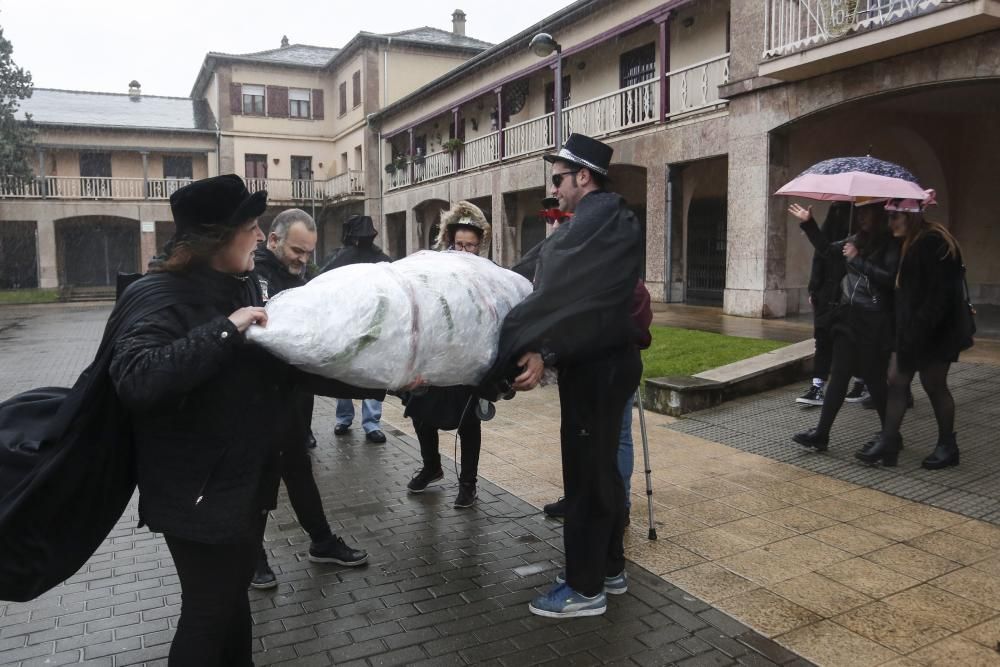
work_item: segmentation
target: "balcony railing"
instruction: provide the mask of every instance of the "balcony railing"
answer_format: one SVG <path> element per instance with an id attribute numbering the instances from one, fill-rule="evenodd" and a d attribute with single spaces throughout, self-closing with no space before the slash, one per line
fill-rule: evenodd
<path id="1" fill-rule="evenodd" d="M 725 102 L 719 95 L 719 86 L 729 83 L 729 53 L 668 72 L 670 88 L 670 99 L 669 116 L 673 117 L 679 115 L 696 111 Z"/>
<path id="2" fill-rule="evenodd" d="M 191 182 L 191 179 L 157 179 L 102 177 L 59 177 L 53 176 L 26 178 L 0 175 L 0 198 L 123 200 L 166 200 L 178 189 Z M 298 201 L 316 199 L 331 199 L 364 192 L 363 172 L 353 170 L 324 181 L 317 181 L 294 179 L 246 179 L 247 186 L 250 191 L 267 190 L 272 201 Z"/>
<path id="3" fill-rule="evenodd" d="M 661 78 L 654 78 L 566 108 L 562 113 L 563 137 L 575 132 L 599 137 L 655 123 L 662 117 L 669 119 L 711 108 L 726 102 L 719 94 L 719 87 L 729 82 L 729 53 L 667 72 L 669 106 L 665 113 L 661 113 Z M 493 132 L 466 142 L 458 159 L 458 171 L 470 170 L 554 148 L 554 114 L 550 113 L 505 128 L 500 132 Z M 446 176 L 456 172 L 456 159 L 452 153 L 440 152 L 426 156 L 423 161 L 412 164 L 412 180 L 409 165 L 388 176 L 385 182 L 387 191 Z"/>
<path id="4" fill-rule="evenodd" d="M 569 107 L 563 111 L 563 137 L 575 132 L 596 137 L 654 122 L 659 119 L 659 81 L 655 78 L 586 102 Z"/>
<path id="5" fill-rule="evenodd" d="M 903 19 L 933 11 L 952 0 L 765 0 L 765 40 L 764 57 L 769 58 L 781 56 L 820 44 L 852 33 L 874 28 Z"/>

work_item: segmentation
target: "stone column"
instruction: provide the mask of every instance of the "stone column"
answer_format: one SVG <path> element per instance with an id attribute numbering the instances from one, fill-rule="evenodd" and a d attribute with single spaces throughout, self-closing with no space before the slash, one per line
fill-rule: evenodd
<path id="1" fill-rule="evenodd" d="M 420 242 L 421 234 L 420 223 L 417 218 L 415 210 L 408 206 L 406 210 L 406 254 L 407 256 L 420 250 Z"/>
<path id="2" fill-rule="evenodd" d="M 148 162 L 149 153 L 146 151 L 140 151 L 142 161 L 143 177 L 143 197 L 144 199 L 149 197 L 149 185 Z"/>
<path id="3" fill-rule="evenodd" d="M 55 288 L 59 286 L 59 281 L 57 259 L 57 251 L 55 234 L 54 219 L 39 219 L 36 223 L 37 252 L 39 287 L 44 288 Z"/>
<path id="4" fill-rule="evenodd" d="M 155 221 L 140 221 L 140 264 L 138 268 L 138 272 L 144 272 L 150 261 L 157 252 L 156 241 L 156 228 Z"/>

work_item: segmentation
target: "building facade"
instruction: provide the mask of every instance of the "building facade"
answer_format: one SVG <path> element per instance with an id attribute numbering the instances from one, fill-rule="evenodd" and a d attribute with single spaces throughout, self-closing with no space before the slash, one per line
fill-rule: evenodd
<path id="1" fill-rule="evenodd" d="M 221 173 L 238 173 L 252 190 L 267 189 L 270 205 L 261 222 L 264 227 L 279 211 L 295 206 L 311 212 L 319 223 L 320 239 L 316 255 L 319 261 L 340 245 L 342 222 L 365 209 L 367 160 L 365 137 L 366 117 L 488 48 L 489 44 L 465 35 L 465 15 L 455 12 L 452 31 L 424 27 L 393 34 L 359 33 L 340 49 L 281 42 L 280 48 L 248 54 L 208 53 L 187 99 L 144 95 L 137 81 L 123 94 L 38 89 L 22 103 L 19 113 L 30 115 L 38 130 L 34 178 L 22 179 L 0 176 L 0 289 L 30 287 L 71 288 L 91 294 L 108 292 L 118 272 L 141 271 L 173 233 L 168 196 L 185 182 Z"/>
<path id="2" fill-rule="evenodd" d="M 548 232 L 536 213 L 547 190 L 547 169 L 539 157 L 574 130 L 600 138 L 615 147 L 611 181 L 644 223 L 645 278 L 656 301 L 721 305 L 727 314 L 776 318 L 808 309 L 807 281 L 812 250 L 786 213 L 788 202 L 771 194 L 810 164 L 833 156 L 870 154 L 906 165 L 926 187 L 937 188 L 939 205 L 930 216 L 950 226 L 963 245 L 974 300 L 998 304 L 1000 286 L 991 257 L 1000 250 L 990 193 L 990 159 L 1000 145 L 996 119 L 1000 97 L 1000 4 L 995 0 L 619 0 L 582 0 L 463 64 L 373 116 L 369 132 L 370 152 L 381 151 L 382 170 L 368 175 L 369 189 L 382 192 L 379 201 L 369 198 L 368 210 L 380 221 L 391 251 L 410 252 L 431 246 L 441 209 L 461 198 L 479 204 L 495 226 L 493 258 L 508 266 Z M 562 51 L 541 59 L 528 48 L 533 35 L 549 32 Z M 826 206 L 816 201 L 815 215 L 822 220 Z M 556 96 L 557 67 L 562 100 Z"/>

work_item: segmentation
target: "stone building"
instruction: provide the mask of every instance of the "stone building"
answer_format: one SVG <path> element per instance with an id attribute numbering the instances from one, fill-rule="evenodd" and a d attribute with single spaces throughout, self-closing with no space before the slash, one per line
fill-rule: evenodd
<path id="1" fill-rule="evenodd" d="M 146 95 L 134 80 L 127 95 L 36 88 L 32 97 L 22 102 L 19 113 L 30 114 L 38 129 L 35 177 L 26 181 L 0 175 L 0 289 L 27 287 L 67 287 L 105 294 L 119 272 L 140 271 L 173 233 L 168 196 L 185 182 L 221 173 L 239 173 L 252 190 L 267 189 L 270 205 L 262 225 L 283 209 L 295 206 L 311 211 L 320 223 L 319 259 L 340 245 L 342 221 L 365 208 L 365 171 L 371 167 L 364 143 L 366 116 L 397 100 L 491 46 L 465 35 L 465 14 L 455 11 L 452 31 L 426 27 L 390 34 L 360 32 L 341 49 L 295 44 L 283 37 L 278 49 L 239 55 L 210 52 L 204 59 L 188 99 Z"/>
<path id="2" fill-rule="evenodd" d="M 990 162 L 1000 146 L 1000 1 L 991 0 L 581 0 L 459 66 L 371 117 L 368 154 L 381 153 L 381 170 L 367 170 L 367 189 L 382 196 L 367 198 L 367 210 L 380 222 L 391 253 L 401 254 L 429 247 L 442 207 L 465 198 L 481 206 L 495 226 L 493 259 L 509 265 L 547 233 L 536 212 L 547 189 L 547 170 L 539 157 L 574 130 L 598 137 L 615 147 L 611 179 L 645 224 L 645 278 L 656 300 L 721 305 L 726 313 L 754 317 L 777 317 L 809 309 L 805 288 L 812 250 L 785 212 L 788 202 L 771 194 L 810 164 L 832 156 L 869 154 L 906 165 L 926 187 L 937 188 L 939 205 L 930 216 L 949 225 L 963 245 L 974 300 L 996 304 L 1000 296 L 998 211 L 991 197 L 996 166 Z M 548 32 L 561 50 L 542 58 L 528 48 L 533 36 Z M 826 206 L 816 202 L 815 213 L 821 220 Z"/>

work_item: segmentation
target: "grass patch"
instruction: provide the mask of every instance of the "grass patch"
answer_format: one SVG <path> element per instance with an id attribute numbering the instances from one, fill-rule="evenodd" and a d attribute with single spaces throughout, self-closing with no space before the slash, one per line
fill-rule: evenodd
<path id="1" fill-rule="evenodd" d="M 691 375 L 761 354 L 786 346 L 785 342 L 731 336 L 682 328 L 653 326 L 651 330 L 652 346 L 642 352 L 643 366 L 643 379 L 677 375 Z"/>
<path id="2" fill-rule="evenodd" d="M 18 289 L 16 290 L 0 290 L 0 305 L 25 304 L 48 303 L 58 302 L 59 297 L 59 293 L 58 289 Z"/>

